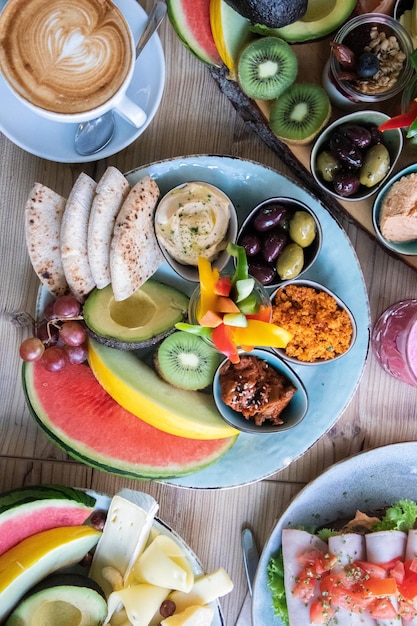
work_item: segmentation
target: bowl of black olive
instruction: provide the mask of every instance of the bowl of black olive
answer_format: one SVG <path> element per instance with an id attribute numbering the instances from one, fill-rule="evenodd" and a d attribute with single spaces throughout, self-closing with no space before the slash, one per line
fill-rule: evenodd
<path id="1" fill-rule="evenodd" d="M 267 287 L 278 286 L 284 282 L 301 276 L 313 265 L 319 254 L 322 242 L 322 231 L 320 223 L 313 210 L 301 201 L 288 197 L 273 197 L 265 200 L 253 208 L 242 224 L 237 237 L 237 243 L 245 249 L 247 257 L 249 274 L 256 278 L 261 284 Z"/>
<path id="2" fill-rule="evenodd" d="M 310 162 L 311 172 L 318 186 L 340 200 L 351 201 L 363 200 L 374 194 L 391 174 L 403 147 L 403 135 L 401 129 L 379 130 L 380 126 L 391 118 L 387 115 L 379 111 L 365 110 L 348 114 L 329 125 L 318 137 L 312 148 Z"/>

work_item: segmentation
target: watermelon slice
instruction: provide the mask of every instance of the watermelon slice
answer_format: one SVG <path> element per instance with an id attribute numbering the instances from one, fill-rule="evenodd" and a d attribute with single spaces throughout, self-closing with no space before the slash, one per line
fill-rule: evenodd
<path id="1" fill-rule="evenodd" d="M 51 439 L 71 456 L 95 468 L 133 478 L 172 478 L 196 472 L 215 462 L 231 448 L 237 437 L 233 437 L 217 440 L 205 440 L 187 439 L 166 433 L 144 422 L 123 408 L 112 399 L 97 381 L 87 365 L 68 365 L 60 372 L 50 373 L 39 363 L 24 363 L 22 373 L 24 390 L 29 409 L 38 424 Z"/>
<path id="2" fill-rule="evenodd" d="M 179 38 L 197 58 L 210 65 L 221 66 L 223 63 L 215 44 L 211 28 L 210 19 L 210 0 L 167 0 L 167 8 L 170 21 Z"/>
<path id="3" fill-rule="evenodd" d="M 66 495 L 65 491 L 60 492 L 52 488 L 39 486 L 34 488 L 23 488 L 1 495 L 0 500 L 9 501 L 9 507 L 5 504 L 0 516 L 0 555 L 30 536 L 42 531 L 65 526 L 78 526 L 83 524 L 91 514 L 94 508 L 95 499 L 80 491 L 73 498 L 71 492 L 77 491 L 68 489 Z"/>

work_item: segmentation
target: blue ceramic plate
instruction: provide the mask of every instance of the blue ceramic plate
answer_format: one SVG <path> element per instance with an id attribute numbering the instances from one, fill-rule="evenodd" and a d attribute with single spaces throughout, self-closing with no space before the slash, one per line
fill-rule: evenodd
<path id="1" fill-rule="evenodd" d="M 357 338 L 353 347 L 342 359 L 317 366 L 291 365 L 294 371 L 303 382 L 309 399 L 309 406 L 301 428 L 285 431 L 278 436 L 274 433 L 257 437 L 251 434 L 241 433 L 233 447 L 217 462 L 202 470 L 184 477 L 160 481 L 184 487 L 208 489 L 226 488 L 243 485 L 263 479 L 286 467 L 311 447 L 335 422 L 349 403 L 357 387 L 362 374 L 368 351 L 370 328 L 370 316 L 366 289 L 360 267 L 353 248 L 345 232 L 319 201 L 297 184 L 275 171 L 255 162 L 223 156 L 189 156 L 158 162 L 125 174 L 132 185 L 147 174 L 156 180 L 163 194 L 182 182 L 199 180 L 218 186 L 231 198 L 242 221 L 254 206 L 271 196 L 283 195 L 301 200 L 313 209 L 320 221 L 323 231 L 323 241 L 320 253 L 313 267 L 304 276 L 325 285 L 344 301 L 356 320 Z M 191 295 L 196 283 L 184 281 L 166 262 L 154 276 L 171 284 Z M 71 444 L 71 438 L 63 432 L 62 440 L 65 451 Z M 73 450 L 77 457 L 77 445 L 74 441 Z M 44 309 L 38 301 L 38 310 Z"/>
<path id="2" fill-rule="evenodd" d="M 417 442 L 411 442 L 385 446 L 353 456 L 347 460 L 334 465 L 309 484 L 296 496 L 274 528 L 262 552 L 254 583 L 253 600 L 253 624 L 268 624 L 268 626 L 283 626 L 282 621 L 274 615 L 271 600 L 271 594 L 267 585 L 267 566 L 271 556 L 275 555 L 281 544 L 282 529 L 288 526 L 314 528 L 344 517 L 354 516 L 356 510 L 369 511 L 389 505 L 402 498 L 417 500 Z"/>
<path id="3" fill-rule="evenodd" d="M 242 221 L 259 202 L 273 196 L 286 196 L 298 199 L 310 206 L 320 220 L 323 232 L 323 241 L 321 251 L 314 265 L 304 276 L 327 286 L 347 304 L 355 318 L 357 326 L 357 339 L 351 351 L 338 361 L 314 367 L 293 366 L 294 371 L 299 375 L 305 386 L 309 400 L 309 409 L 304 419 L 302 428 L 285 431 L 278 437 L 274 434 L 257 437 L 244 433 L 240 434 L 236 443 L 217 463 L 192 475 L 167 481 L 172 484 L 193 488 L 217 488 L 237 486 L 260 480 L 284 468 L 310 448 L 335 422 L 349 403 L 359 383 L 367 355 L 369 342 L 370 322 L 368 299 L 363 277 L 355 252 L 345 232 L 320 202 L 297 184 L 279 173 L 258 163 L 229 157 L 215 156 L 189 156 L 158 162 L 127 173 L 130 182 L 134 183 L 146 175 L 152 176 L 157 182 L 163 194 L 182 182 L 199 180 L 219 186 L 232 200 Z M 171 283 L 191 294 L 195 283 L 186 284 L 165 264 L 159 271 L 160 277 L 169 275 Z M 342 378 L 345 384 L 338 384 Z"/>
<path id="4" fill-rule="evenodd" d="M 132 82 L 127 92 L 130 98 L 136 102 L 147 113 L 147 120 L 141 128 L 136 128 L 118 115 L 115 115 L 116 126 L 114 136 L 108 145 L 96 155 L 80 156 L 74 149 L 74 136 L 78 124 L 53 122 L 42 117 L 31 111 L 14 96 L 0 73 L 0 131 L 14 143 L 31 154 L 57 162 L 74 163 L 94 161 L 108 157 L 125 148 L 140 136 L 150 124 L 158 109 L 161 100 L 165 82 L 165 62 L 162 46 L 158 35 L 154 34 L 136 64 Z M 131 28 L 137 42 L 147 20 L 147 14 L 136 0 L 114 0 L 115 4 L 120 8 Z M 6 4 L 6 0 L 0 0 L 0 12 Z"/>

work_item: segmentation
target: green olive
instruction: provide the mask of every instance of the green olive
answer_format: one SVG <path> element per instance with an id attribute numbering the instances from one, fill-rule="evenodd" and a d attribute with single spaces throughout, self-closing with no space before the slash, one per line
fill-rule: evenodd
<path id="1" fill-rule="evenodd" d="M 301 271 L 304 265 L 304 253 L 303 248 L 296 243 L 291 243 L 285 246 L 278 259 L 276 266 L 277 272 L 281 280 L 288 280 L 296 277 Z"/>
<path id="2" fill-rule="evenodd" d="M 289 233 L 291 240 L 303 248 L 309 246 L 314 241 L 316 234 L 316 229 L 315 222 L 312 216 L 305 211 L 296 211 L 290 221 L 289 226 Z"/>
<path id="3" fill-rule="evenodd" d="M 333 181 L 336 172 L 340 170 L 341 167 L 339 161 L 327 150 L 323 150 L 318 156 L 316 161 L 316 165 L 317 169 L 324 181 L 329 182 Z"/>
<path id="4" fill-rule="evenodd" d="M 373 146 L 367 151 L 361 168 L 360 169 L 360 183 L 367 187 L 372 187 L 381 181 L 385 177 L 389 170 L 390 166 L 390 155 L 386 146 L 381 143 Z"/>

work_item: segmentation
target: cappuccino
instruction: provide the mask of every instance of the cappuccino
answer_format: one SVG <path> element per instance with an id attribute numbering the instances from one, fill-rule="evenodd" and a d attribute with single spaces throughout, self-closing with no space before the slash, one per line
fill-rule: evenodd
<path id="1" fill-rule="evenodd" d="M 28 104 L 48 112 L 65 115 L 81 114 L 101 107 L 123 89 L 132 71 L 134 60 L 134 45 L 130 29 L 119 9 L 109 0 L 9 0 L 0 16 L 0 71 L 14 92 Z"/>

